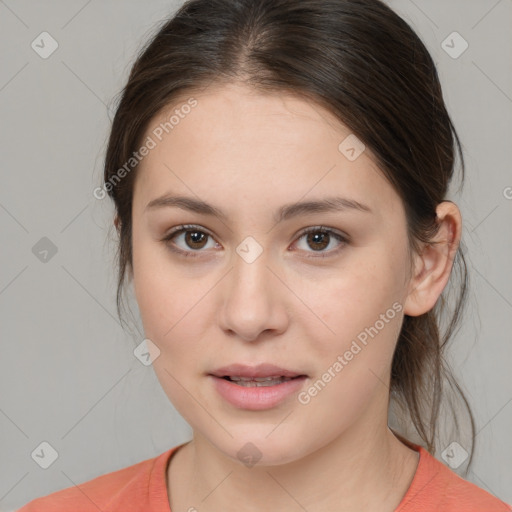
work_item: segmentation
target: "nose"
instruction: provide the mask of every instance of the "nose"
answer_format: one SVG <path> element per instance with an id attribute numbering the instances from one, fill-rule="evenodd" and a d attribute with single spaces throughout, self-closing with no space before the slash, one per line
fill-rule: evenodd
<path id="1" fill-rule="evenodd" d="M 223 300 L 219 316 L 220 327 L 226 332 L 243 340 L 252 342 L 277 335 L 286 331 L 289 322 L 290 292 L 279 278 L 279 269 L 270 268 L 268 259 L 265 251 L 252 263 L 235 253 L 233 267 L 226 277 L 223 290 Z"/>

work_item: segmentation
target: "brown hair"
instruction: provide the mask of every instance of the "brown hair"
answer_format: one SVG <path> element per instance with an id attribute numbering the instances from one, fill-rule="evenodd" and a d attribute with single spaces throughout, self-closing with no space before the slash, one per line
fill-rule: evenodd
<path id="1" fill-rule="evenodd" d="M 116 172 L 128 161 L 139 146 L 150 121 L 178 98 L 214 84 L 241 82 L 259 91 L 295 94 L 328 109 L 369 148 L 381 170 L 400 196 L 406 210 L 410 251 L 418 251 L 421 242 L 429 243 L 436 232 L 436 206 L 445 199 L 455 166 L 456 149 L 460 159 L 461 187 L 464 177 L 464 162 L 460 142 L 445 106 L 435 64 L 423 43 L 407 23 L 379 0 L 188 0 L 170 19 L 165 21 L 156 34 L 140 52 L 121 95 L 113 122 L 105 160 L 104 178 L 108 193 L 114 199 L 119 225 L 117 308 L 120 317 L 121 294 L 126 272 L 132 266 L 131 217 L 133 190 L 136 167 L 113 185 Z M 469 415 L 472 438 L 475 430 L 473 416 L 464 395 L 452 376 L 443 355 L 446 344 L 458 327 L 467 293 L 468 277 L 462 242 L 455 257 L 452 274 L 458 274 L 461 282 L 454 300 L 453 312 L 447 314 L 446 289 L 431 311 L 416 317 L 405 316 L 392 362 L 390 395 L 409 417 L 422 441 L 430 452 L 435 452 L 443 384 L 447 383 L 460 395 Z M 440 332 L 441 317 L 448 315 L 445 333 Z"/>

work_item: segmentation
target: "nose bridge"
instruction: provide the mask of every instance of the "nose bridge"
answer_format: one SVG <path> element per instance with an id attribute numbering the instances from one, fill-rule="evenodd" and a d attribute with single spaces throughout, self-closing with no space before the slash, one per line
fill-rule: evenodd
<path id="1" fill-rule="evenodd" d="M 268 251 L 264 251 L 262 246 L 253 239 L 249 240 L 245 239 L 236 249 L 236 254 L 233 259 L 233 270 L 231 278 L 231 283 L 230 298 L 242 303 L 252 302 L 254 307 L 268 302 L 272 300 L 271 285 L 270 281 L 271 273 L 268 268 L 269 260 L 268 255 Z"/>
<path id="2" fill-rule="evenodd" d="M 223 310 L 221 315 L 223 328 L 233 331 L 242 338 L 249 340 L 257 338 L 262 331 L 269 330 L 282 329 L 286 320 L 284 312 L 285 308 L 279 306 L 279 295 L 274 277 L 269 268 L 269 254 L 253 237 L 247 237 L 236 249 L 236 254 L 233 255 L 233 268 L 229 275 L 229 282 L 224 300 Z"/>

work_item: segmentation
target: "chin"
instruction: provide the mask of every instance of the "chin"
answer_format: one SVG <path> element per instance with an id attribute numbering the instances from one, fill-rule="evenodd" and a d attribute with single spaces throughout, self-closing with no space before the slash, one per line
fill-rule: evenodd
<path id="1" fill-rule="evenodd" d="M 225 455 L 242 466 L 250 468 L 257 466 L 274 466 L 292 463 L 301 458 L 307 454 L 302 435 L 293 435 L 289 430 L 278 433 L 279 426 L 269 435 L 275 425 L 269 428 L 265 427 L 244 428 L 242 432 L 234 432 L 233 429 L 229 429 L 233 437 L 224 436 L 223 440 L 209 439 L 209 442 Z"/>

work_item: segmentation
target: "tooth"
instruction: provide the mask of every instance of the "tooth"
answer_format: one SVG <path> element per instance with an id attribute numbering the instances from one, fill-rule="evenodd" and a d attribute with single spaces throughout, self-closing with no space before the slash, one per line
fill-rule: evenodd
<path id="1" fill-rule="evenodd" d="M 277 376 L 261 377 L 249 377 L 233 376 L 229 376 L 230 379 L 234 381 L 249 381 L 264 382 L 279 379 L 291 379 L 288 377 Z"/>
<path id="2" fill-rule="evenodd" d="M 247 378 L 243 379 L 241 378 L 233 379 L 237 384 L 246 387 L 256 387 L 277 385 L 292 379 L 287 377 L 276 377 L 278 378 L 266 377 L 268 378 L 250 379 Z"/>

